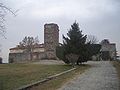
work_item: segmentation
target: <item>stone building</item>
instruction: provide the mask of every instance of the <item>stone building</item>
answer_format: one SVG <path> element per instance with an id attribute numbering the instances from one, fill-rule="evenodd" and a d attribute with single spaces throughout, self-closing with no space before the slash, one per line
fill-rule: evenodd
<path id="1" fill-rule="evenodd" d="M 16 47 L 12 48 L 10 48 L 9 58 L 9 62 L 11 63 L 16 62 L 23 62 L 30 61 L 30 53 L 27 52 L 26 49 L 27 48 L 21 47 L 18 45 Z M 33 60 L 37 60 L 45 58 L 44 49 L 44 44 L 38 44 L 34 46 L 34 48 L 33 53 L 32 51 Z"/>
<path id="2" fill-rule="evenodd" d="M 109 40 L 105 39 L 103 40 L 102 40 L 100 44 L 101 44 L 101 56 L 102 60 L 116 60 L 116 44 L 114 43 L 110 43 Z"/>
<path id="3" fill-rule="evenodd" d="M 57 58 L 56 55 L 56 50 L 55 46 L 56 48 L 59 44 L 59 28 L 57 24 L 45 24 L 44 27 L 44 41 L 45 49 L 46 57 L 49 59 L 56 59 Z"/>
<path id="4" fill-rule="evenodd" d="M 56 54 L 56 48 L 59 44 L 59 28 L 57 24 L 51 23 L 49 24 L 45 24 L 44 27 L 44 44 L 38 44 L 34 45 L 34 48 L 32 53 L 33 59 L 34 60 L 50 59 L 57 59 Z M 21 48 L 18 44 L 16 47 L 12 48 L 10 48 L 9 58 L 9 62 L 11 63 L 16 62 L 25 62 L 30 61 L 30 55 L 26 50 L 26 48 L 22 47 Z"/>

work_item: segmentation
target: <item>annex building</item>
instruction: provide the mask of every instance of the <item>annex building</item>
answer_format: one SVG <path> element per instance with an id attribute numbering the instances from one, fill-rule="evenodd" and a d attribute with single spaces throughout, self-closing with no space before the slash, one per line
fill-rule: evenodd
<path id="1" fill-rule="evenodd" d="M 114 43 L 110 43 L 108 39 L 103 39 L 105 40 L 102 40 L 100 44 L 101 46 L 101 59 L 104 60 L 116 60 L 116 44 Z"/>

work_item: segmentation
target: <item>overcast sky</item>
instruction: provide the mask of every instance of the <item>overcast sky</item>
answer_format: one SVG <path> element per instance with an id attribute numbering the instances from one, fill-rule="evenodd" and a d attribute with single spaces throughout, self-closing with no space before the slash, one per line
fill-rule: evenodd
<path id="1" fill-rule="evenodd" d="M 13 9 L 13 11 L 19 9 L 18 13 L 17 11 L 17 16 L 15 17 L 9 13 L 6 17 L 6 28 L 7 26 L 6 35 L 7 39 L 3 39 L 3 37 L 0 37 L 1 46 L 2 44 L 1 50 L 2 48 L 1 56 L 3 57 L 4 61 L 5 62 L 6 62 L 8 58 L 9 48 L 14 47 L 26 36 L 34 36 L 32 37 L 38 36 L 40 40 L 40 41 L 42 44 L 44 40 L 43 36 L 44 38 L 44 28 L 43 28 L 45 23 L 55 23 L 59 25 L 60 31 L 60 42 L 62 42 L 62 34 L 66 34 L 71 25 L 75 20 L 79 23 L 80 27 L 83 31 L 84 34 L 91 35 L 95 35 L 98 39 L 100 41 L 103 39 L 110 39 L 108 40 L 112 43 L 116 43 L 117 45 L 117 50 L 120 53 L 120 5 L 120 0 L 0 0 L 0 2 L 4 3 L 7 6 Z"/>

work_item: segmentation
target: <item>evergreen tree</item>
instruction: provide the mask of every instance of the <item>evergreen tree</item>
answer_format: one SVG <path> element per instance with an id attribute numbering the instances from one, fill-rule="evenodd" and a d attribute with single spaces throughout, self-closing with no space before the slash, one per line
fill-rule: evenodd
<path id="1" fill-rule="evenodd" d="M 71 63 L 68 59 L 67 61 L 66 55 L 73 54 L 75 54 L 72 56 L 78 55 L 79 56 L 79 60 L 78 58 L 77 62 L 84 62 L 82 58 L 82 57 L 84 54 L 86 50 L 85 44 L 87 36 L 83 34 L 82 35 L 82 30 L 80 30 L 79 25 L 78 23 L 74 22 L 72 26 L 71 24 L 71 27 L 67 34 L 67 36 L 66 38 L 63 34 L 63 45 L 65 60 L 63 60 Z"/>
<path id="2" fill-rule="evenodd" d="M 86 58 L 87 60 L 91 60 L 92 58 L 92 56 L 100 54 L 101 45 L 99 44 L 93 44 L 87 43 L 86 46 L 86 50 L 87 48 L 86 53 Z"/>

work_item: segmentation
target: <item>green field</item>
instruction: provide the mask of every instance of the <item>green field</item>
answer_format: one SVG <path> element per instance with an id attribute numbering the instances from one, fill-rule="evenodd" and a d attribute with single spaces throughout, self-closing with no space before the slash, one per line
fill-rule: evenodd
<path id="1" fill-rule="evenodd" d="M 71 66 L 67 65 L 44 65 L 36 64 L 32 64 L 28 63 L 30 64 L 1 64 L 0 67 L 0 90 L 12 90 L 20 87 L 24 85 L 29 84 L 36 81 L 41 80 L 49 76 L 62 72 L 66 70 L 71 69 Z"/>

